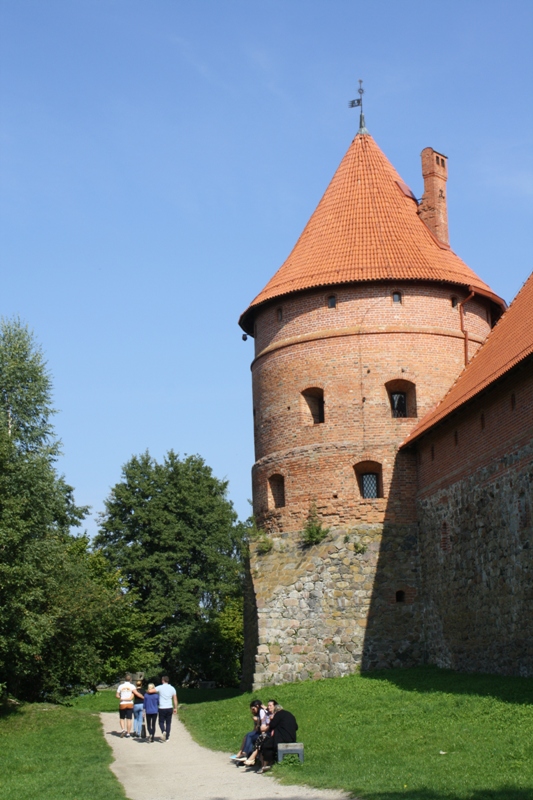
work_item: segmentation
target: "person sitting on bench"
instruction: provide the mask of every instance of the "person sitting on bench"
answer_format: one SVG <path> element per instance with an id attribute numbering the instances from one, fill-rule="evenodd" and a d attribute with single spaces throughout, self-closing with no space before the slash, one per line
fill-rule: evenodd
<path id="1" fill-rule="evenodd" d="M 260 700 L 256 699 L 250 703 L 250 710 L 252 714 L 254 722 L 254 730 L 246 734 L 241 745 L 241 749 L 235 756 L 231 756 L 231 760 L 242 763 L 249 759 L 254 751 L 257 740 L 261 733 L 267 730 L 270 719 Z"/>
<path id="2" fill-rule="evenodd" d="M 260 750 L 261 768 L 258 772 L 263 772 L 270 768 L 276 757 L 278 744 L 283 743 L 292 743 L 296 742 L 296 733 L 298 729 L 298 724 L 293 714 L 285 709 L 275 700 L 270 700 L 267 705 L 267 709 L 271 715 L 267 739 L 261 744 Z"/>

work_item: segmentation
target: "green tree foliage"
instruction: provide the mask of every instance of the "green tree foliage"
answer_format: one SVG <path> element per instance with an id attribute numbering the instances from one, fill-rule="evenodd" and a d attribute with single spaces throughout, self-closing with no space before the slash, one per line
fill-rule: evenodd
<path id="1" fill-rule="evenodd" d="M 50 418 L 55 412 L 51 406 L 51 380 L 40 347 L 37 346 L 29 329 L 17 319 L 11 321 L 3 319 L 0 323 L 0 425 L 20 452 L 31 451 L 42 454 L 57 455 L 59 447 L 58 442 L 54 440 Z"/>
<path id="2" fill-rule="evenodd" d="M 90 554 L 86 537 L 73 537 L 71 527 L 80 525 L 87 510 L 75 505 L 72 490 L 54 468 L 59 446 L 49 421 L 53 413 L 51 406 L 51 383 L 42 354 L 28 329 L 17 320 L 0 322 L 0 678 L 3 690 L 23 699 L 58 698 L 111 676 L 115 667 L 123 670 L 126 657 L 142 649 L 142 627 L 131 598 L 124 591 L 121 576 L 100 557 Z"/>
<path id="3" fill-rule="evenodd" d="M 137 604 L 149 617 L 148 636 L 153 648 L 159 655 L 162 667 L 170 672 L 176 680 L 215 680 L 222 685 L 232 685 L 238 681 L 242 651 L 242 547 L 244 532 L 226 495 L 227 483 L 214 477 L 211 470 L 199 456 L 188 456 L 182 460 L 171 450 L 160 464 L 147 453 L 133 457 L 123 468 L 122 479 L 113 489 L 107 501 L 95 545 L 114 567 L 119 569 L 138 596 Z"/>

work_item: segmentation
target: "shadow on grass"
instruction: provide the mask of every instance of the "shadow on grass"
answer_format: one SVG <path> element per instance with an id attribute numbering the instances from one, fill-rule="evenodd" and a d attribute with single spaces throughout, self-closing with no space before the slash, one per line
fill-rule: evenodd
<path id="1" fill-rule="evenodd" d="M 464 794 L 458 795 L 454 793 L 437 791 L 430 789 L 407 790 L 392 792 L 382 792 L 367 794 L 363 795 L 364 800 L 531 800 L 532 794 L 531 789 L 525 788 L 523 789 L 503 786 L 497 789 L 491 790 L 484 789 L 471 791 Z"/>
<path id="2" fill-rule="evenodd" d="M 22 708 L 22 704 L 20 703 L 9 700 L 7 703 L 0 703 L 0 719 L 5 718 L 14 714 L 18 713 Z"/>
<path id="3" fill-rule="evenodd" d="M 176 687 L 177 692 L 180 704 L 185 704 L 190 705 L 209 702 L 215 702 L 239 696 L 243 694 L 241 690 L 236 688 L 204 689 L 189 689 L 182 687 Z"/>
<path id="4" fill-rule="evenodd" d="M 437 692 L 451 694 L 462 694 L 493 697 L 508 703 L 521 704 L 533 704 L 533 678 L 524 678 L 508 676 L 462 673 L 431 666 L 410 668 L 373 671 L 367 671 L 361 674 L 364 679 L 386 681 L 405 691 L 415 691 L 419 693 L 428 693 Z"/>

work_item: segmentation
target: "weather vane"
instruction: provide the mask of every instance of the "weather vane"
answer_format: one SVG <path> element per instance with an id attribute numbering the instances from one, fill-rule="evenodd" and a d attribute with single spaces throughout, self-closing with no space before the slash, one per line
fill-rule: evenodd
<path id="1" fill-rule="evenodd" d="M 360 122 L 359 133 L 368 133 L 368 132 L 365 126 L 365 122 L 363 110 L 363 98 L 364 90 L 362 87 L 363 82 L 360 78 L 359 83 L 359 87 L 358 92 L 360 98 L 349 101 L 349 107 L 352 108 L 360 107 Z"/>

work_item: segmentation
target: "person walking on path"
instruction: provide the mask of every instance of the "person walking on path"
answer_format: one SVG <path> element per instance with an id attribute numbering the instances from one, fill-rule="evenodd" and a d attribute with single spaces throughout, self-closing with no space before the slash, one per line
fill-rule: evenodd
<path id="1" fill-rule="evenodd" d="M 162 676 L 160 685 L 155 688 L 159 696 L 159 724 L 161 732 L 163 736 L 163 741 L 167 741 L 170 737 L 170 733 L 172 718 L 173 714 L 177 714 L 178 706 L 178 702 L 176 690 L 169 682 L 168 676 Z"/>
<path id="2" fill-rule="evenodd" d="M 150 683 L 144 697 L 144 708 L 149 741 L 154 743 L 157 716 L 159 705 L 159 695 L 154 684 Z"/>
<path id="3" fill-rule="evenodd" d="M 144 706 L 144 693 L 141 680 L 137 680 L 135 685 L 138 694 L 135 697 L 133 708 L 133 733 L 134 737 L 141 738 Z"/>
<path id="4" fill-rule="evenodd" d="M 117 688 L 116 696 L 119 700 L 119 714 L 121 731 L 121 735 L 130 738 L 131 733 L 133 710 L 133 704 L 134 697 L 143 698 L 131 681 L 131 674 L 126 673 L 124 680 Z"/>

